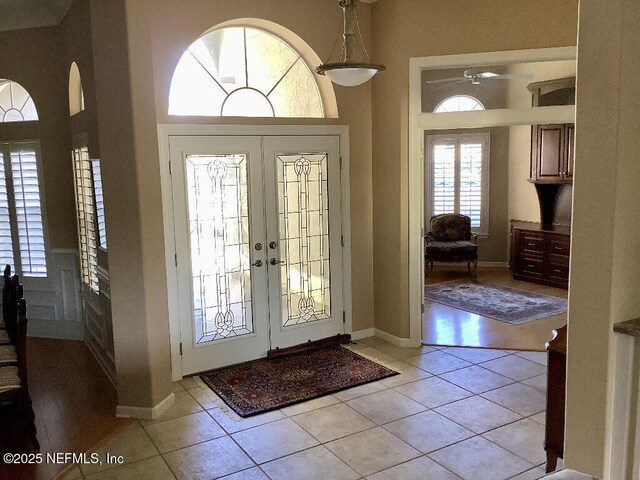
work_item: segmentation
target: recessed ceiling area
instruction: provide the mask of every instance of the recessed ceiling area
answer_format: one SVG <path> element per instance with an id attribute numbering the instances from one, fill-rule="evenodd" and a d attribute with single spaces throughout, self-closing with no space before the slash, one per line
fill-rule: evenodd
<path id="1" fill-rule="evenodd" d="M 58 25 L 72 4 L 73 0 L 0 0 L 0 31 L 4 31 L 24 29 Z"/>

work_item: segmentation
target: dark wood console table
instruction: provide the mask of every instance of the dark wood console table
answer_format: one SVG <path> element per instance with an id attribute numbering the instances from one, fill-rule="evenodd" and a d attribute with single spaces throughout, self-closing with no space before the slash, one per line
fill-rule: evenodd
<path id="1" fill-rule="evenodd" d="M 544 446 L 547 458 L 546 473 L 553 472 L 556 468 L 558 458 L 563 458 L 565 415 L 566 377 L 567 325 L 554 331 L 554 338 L 545 345 L 548 351 L 547 406 L 546 410 L 545 441 Z"/>

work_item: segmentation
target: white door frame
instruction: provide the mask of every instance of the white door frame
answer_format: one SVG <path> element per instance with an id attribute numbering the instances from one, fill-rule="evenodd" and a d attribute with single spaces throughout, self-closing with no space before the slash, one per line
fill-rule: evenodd
<path id="1" fill-rule="evenodd" d="M 341 210 L 342 230 L 344 238 L 343 261 L 343 297 L 345 316 L 345 333 L 352 333 L 351 254 L 350 194 L 349 173 L 349 126 L 333 125 L 248 125 L 158 124 L 158 136 L 164 235 L 165 241 L 165 263 L 167 278 L 167 287 L 171 357 L 171 375 L 173 382 L 183 378 L 182 361 L 180 351 L 180 316 L 177 269 L 175 262 L 176 248 L 174 234 L 174 219 L 170 169 L 169 137 L 174 136 L 300 136 L 310 135 L 317 136 L 325 135 L 340 136 L 340 153 L 342 161 L 341 190 Z"/>
<path id="2" fill-rule="evenodd" d="M 420 345 L 422 338 L 423 267 L 424 256 L 422 247 L 424 223 L 424 131 L 429 130 L 521 125 L 540 123 L 569 123 L 575 121 L 575 106 L 560 106 L 519 109 L 501 109 L 467 112 L 435 113 L 421 113 L 421 92 L 422 70 L 442 68 L 455 68 L 535 62 L 567 60 L 576 60 L 577 47 L 560 47 L 553 48 L 491 52 L 413 58 L 409 58 L 409 163 L 408 198 L 409 279 L 410 345 Z"/>

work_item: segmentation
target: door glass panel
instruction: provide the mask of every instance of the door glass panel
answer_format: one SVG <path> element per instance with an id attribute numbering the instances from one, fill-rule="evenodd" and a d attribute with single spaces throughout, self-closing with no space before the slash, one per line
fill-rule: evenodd
<path id="1" fill-rule="evenodd" d="M 327 154 L 322 153 L 308 154 L 299 154 L 277 155 L 277 185 L 279 242 L 281 255 L 282 323 L 284 327 L 303 324 L 331 317 L 329 230 L 329 216 Z"/>
<path id="2" fill-rule="evenodd" d="M 253 333 L 251 293 L 248 192 L 247 183 L 247 157 L 241 154 L 223 155 L 188 155 L 186 161 L 188 216 L 194 301 L 195 343 L 203 343 Z"/>

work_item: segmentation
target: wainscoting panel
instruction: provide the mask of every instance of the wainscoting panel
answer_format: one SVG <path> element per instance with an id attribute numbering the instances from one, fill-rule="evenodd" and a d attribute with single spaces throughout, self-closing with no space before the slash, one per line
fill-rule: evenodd
<path id="1" fill-rule="evenodd" d="M 83 336 L 82 309 L 78 251 L 74 249 L 52 249 L 49 255 L 49 275 L 46 279 L 25 277 L 21 279 L 24 285 L 24 293 L 28 306 L 29 326 L 28 330 L 29 336 L 51 338 L 82 340 Z"/>
<path id="2" fill-rule="evenodd" d="M 83 294 L 85 309 L 85 317 L 86 325 L 84 338 L 87 345 L 107 375 L 111 382 L 115 385 L 116 377 L 112 323 L 110 299 L 110 288 L 108 271 L 98 266 L 98 272 L 99 295 L 92 292 L 86 287 L 83 288 Z"/>

